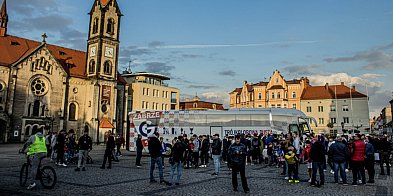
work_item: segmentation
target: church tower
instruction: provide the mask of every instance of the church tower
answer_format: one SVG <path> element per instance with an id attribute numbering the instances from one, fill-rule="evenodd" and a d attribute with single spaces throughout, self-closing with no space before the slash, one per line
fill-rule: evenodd
<path id="1" fill-rule="evenodd" d="M 5 37 L 7 32 L 8 16 L 6 6 L 6 0 L 4 0 L 0 11 L 0 37 Z"/>
<path id="2" fill-rule="evenodd" d="M 117 72 L 119 48 L 120 19 L 122 15 L 116 0 L 95 0 L 92 8 L 89 14 L 90 16 L 90 20 L 88 40 L 88 50 L 86 66 L 87 76 L 99 79 L 108 80 L 116 80 L 117 76 Z"/>

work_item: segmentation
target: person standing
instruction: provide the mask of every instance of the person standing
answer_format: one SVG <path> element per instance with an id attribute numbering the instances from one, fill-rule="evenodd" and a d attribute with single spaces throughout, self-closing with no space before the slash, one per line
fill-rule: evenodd
<path id="1" fill-rule="evenodd" d="M 251 155 L 252 159 L 254 162 L 254 164 L 257 164 L 259 160 L 260 156 L 260 151 L 261 143 L 259 139 L 258 140 L 258 135 L 255 133 L 251 140 L 251 145 L 252 145 L 251 149 L 252 149 Z"/>
<path id="2" fill-rule="evenodd" d="M 51 143 L 51 149 L 52 149 L 50 158 L 53 162 L 55 158 L 55 154 L 57 151 L 56 147 L 57 139 L 57 134 L 56 132 L 52 132 L 52 135 L 50 143 Z"/>
<path id="3" fill-rule="evenodd" d="M 245 145 L 240 142 L 241 138 L 240 135 L 236 135 L 235 139 L 235 143 L 232 144 L 229 148 L 228 153 L 230 157 L 231 161 L 232 173 L 232 183 L 233 189 L 234 191 L 238 191 L 238 187 L 237 174 L 239 171 L 241 177 L 242 185 L 244 192 L 247 193 L 249 192 L 247 181 L 245 174 L 245 165 L 247 153 L 247 149 Z"/>
<path id="4" fill-rule="evenodd" d="M 351 161 L 353 177 L 353 181 L 352 185 L 357 186 L 358 184 L 358 175 L 360 171 L 361 176 L 362 184 L 366 184 L 365 171 L 365 164 L 364 159 L 365 155 L 366 145 L 360 138 L 360 134 L 355 134 L 354 139 L 354 141 L 351 147 Z"/>
<path id="5" fill-rule="evenodd" d="M 118 156 L 122 156 L 122 154 L 120 150 L 122 145 L 124 145 L 125 141 L 123 136 L 119 134 L 118 135 L 116 139 L 116 148 L 117 146 L 116 155 Z"/>
<path id="6" fill-rule="evenodd" d="M 101 167 L 99 168 L 104 169 L 105 169 L 106 161 L 108 160 L 109 165 L 108 165 L 107 169 L 111 169 L 112 161 L 113 151 L 115 147 L 115 140 L 113 135 L 112 134 L 108 134 L 108 137 L 106 143 L 106 149 L 105 151 L 103 163 Z"/>
<path id="7" fill-rule="evenodd" d="M 137 167 L 141 167 L 142 166 L 141 163 L 142 153 L 144 146 L 143 148 L 142 139 L 142 135 L 140 134 L 138 134 L 138 137 L 136 141 L 136 149 L 137 147 L 136 152 L 137 150 L 136 159 L 136 165 Z"/>
<path id="8" fill-rule="evenodd" d="M 388 135 L 386 134 L 384 134 L 382 140 L 381 138 L 379 146 L 380 148 L 380 152 L 379 154 L 380 158 L 381 162 L 380 160 L 381 175 L 385 175 L 384 165 L 386 165 L 387 175 L 390 175 L 390 165 L 389 161 L 390 155 L 390 149 L 391 145 L 389 141 L 388 140 Z"/>
<path id="9" fill-rule="evenodd" d="M 162 167 L 165 168 L 165 164 L 164 160 L 166 153 L 166 144 L 163 140 L 163 137 L 160 137 L 159 142 L 160 140 L 161 152 L 161 157 L 162 163 Z"/>
<path id="10" fill-rule="evenodd" d="M 82 167 L 82 171 L 86 171 L 85 165 L 86 165 L 88 154 L 88 152 L 92 150 L 92 140 L 90 136 L 88 134 L 89 130 L 87 129 L 84 130 L 84 135 L 79 138 L 78 143 L 79 150 L 78 159 L 78 165 L 75 171 L 80 171 L 81 166 Z"/>
<path id="11" fill-rule="evenodd" d="M 365 140 L 366 142 L 366 150 L 365 155 L 366 153 L 365 160 L 365 169 L 366 169 L 368 173 L 369 179 L 367 182 L 368 183 L 374 183 L 375 170 L 374 166 L 375 158 L 374 156 L 375 152 L 372 139 L 370 136 L 366 136 Z"/>
<path id="12" fill-rule="evenodd" d="M 57 138 L 57 160 L 56 165 L 62 166 L 66 167 L 67 166 L 64 162 L 64 155 L 65 139 L 66 139 L 64 133 L 66 131 L 62 130 L 61 130 Z"/>
<path id="13" fill-rule="evenodd" d="M 170 173 L 172 183 L 170 183 L 167 185 L 172 185 L 173 182 L 175 185 L 179 185 L 183 167 L 184 154 L 186 150 L 187 146 L 184 142 L 184 140 L 183 136 L 179 136 L 177 141 L 176 142 L 173 146 L 172 150 L 172 154 L 171 159 L 172 159 L 171 164 L 171 175 Z M 176 175 L 176 179 L 174 179 L 175 175 L 175 171 L 177 171 Z"/>
<path id="14" fill-rule="evenodd" d="M 194 147 L 193 152 L 194 164 L 195 168 L 198 168 L 199 155 L 200 143 L 199 139 L 198 139 L 197 135 L 193 135 L 193 143 Z"/>
<path id="15" fill-rule="evenodd" d="M 219 137 L 219 134 L 215 134 L 214 137 L 213 142 L 211 146 L 212 150 L 212 155 L 214 163 L 215 168 L 215 172 L 211 175 L 217 176 L 219 174 L 220 168 L 221 156 L 222 142 Z"/>
<path id="16" fill-rule="evenodd" d="M 288 148 L 288 152 L 285 155 L 285 160 L 287 161 L 288 167 L 288 182 L 292 183 L 293 182 L 297 183 L 301 182 L 299 181 L 297 164 L 298 159 L 294 152 L 294 148 L 295 147 L 291 146 Z M 293 177 L 292 175 L 293 172 Z"/>
<path id="17" fill-rule="evenodd" d="M 201 149 L 201 163 L 200 167 L 207 167 L 208 158 L 210 157 L 208 157 L 209 145 L 209 141 L 206 135 L 203 135 L 203 137 Z"/>
<path id="18" fill-rule="evenodd" d="M 157 182 L 154 178 L 153 171 L 154 173 L 155 165 L 157 164 L 159 171 L 160 184 L 161 183 L 165 183 L 166 185 L 170 185 L 169 182 L 165 181 L 163 175 L 163 169 L 161 156 L 162 154 L 161 149 L 161 145 L 159 139 L 156 137 L 159 137 L 159 133 L 157 132 L 156 131 L 153 135 L 149 136 L 148 143 L 148 147 L 151 158 L 150 165 L 150 183 L 154 183 Z"/>
<path id="19" fill-rule="evenodd" d="M 335 183 L 339 183 L 338 178 L 338 173 L 340 170 L 340 176 L 342 180 L 344 185 L 348 185 L 347 183 L 347 179 L 345 169 L 346 160 L 347 161 L 349 156 L 348 153 L 348 149 L 344 143 L 342 141 L 342 136 L 341 138 L 340 136 L 336 138 L 336 142 L 331 144 L 329 148 L 329 157 L 333 164 L 334 176 L 334 181 Z"/>
<path id="20" fill-rule="evenodd" d="M 321 141 L 318 140 L 318 137 L 315 137 L 313 138 L 314 142 L 311 147 L 310 153 L 310 157 L 313 162 L 312 163 L 312 171 L 311 186 L 315 186 L 324 185 L 325 178 L 324 177 L 324 166 L 326 161 L 325 156 L 325 148 Z M 320 178 L 320 184 L 316 183 L 316 179 L 317 171 L 319 172 Z"/>

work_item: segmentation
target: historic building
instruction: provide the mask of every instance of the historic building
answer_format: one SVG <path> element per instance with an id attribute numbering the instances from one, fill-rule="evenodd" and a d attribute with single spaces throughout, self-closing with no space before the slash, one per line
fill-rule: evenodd
<path id="1" fill-rule="evenodd" d="M 342 83 L 339 85 L 311 86 L 307 78 L 303 77 L 299 79 L 285 80 L 277 69 L 268 82 L 261 82 L 254 84 L 249 84 L 245 81 L 242 88 L 237 88 L 233 91 L 229 93 L 230 97 L 230 108 L 294 108 L 302 111 L 308 116 L 313 117 L 317 122 L 317 126 L 314 122 L 310 122 L 312 130 L 317 133 L 341 133 L 344 131 L 357 129 L 365 132 L 369 130 L 369 118 L 368 97 L 360 92 L 356 91 L 355 87 L 349 88 Z"/>
<path id="2" fill-rule="evenodd" d="M 57 131 L 74 129 L 79 136 L 85 127 L 89 128 L 89 134 L 97 141 L 103 141 L 104 130 L 111 130 L 119 133 L 123 132 L 125 112 L 125 96 L 127 89 L 125 81 L 118 74 L 119 37 L 121 12 L 116 0 L 95 0 L 90 13 L 90 20 L 87 47 L 87 52 L 53 45 L 47 43 L 45 33 L 43 37 L 43 41 L 39 42 L 7 34 L 7 25 L 9 21 L 6 6 L 6 0 L 4 0 L 2 6 L 0 16 L 0 142 L 15 141 L 24 141 L 39 128 L 46 132 L 50 130 Z"/>
<path id="3" fill-rule="evenodd" d="M 184 101 L 180 102 L 180 110 L 225 110 L 223 106 L 223 104 L 210 102 L 205 101 L 201 101 L 199 97 L 197 96 L 196 96 L 191 100 L 187 99 Z"/>
<path id="4" fill-rule="evenodd" d="M 121 76 L 126 80 L 129 85 L 129 88 L 127 100 L 127 105 L 128 111 L 145 110 L 179 110 L 179 106 L 180 90 L 176 88 L 170 87 L 163 81 L 171 79 L 169 77 L 159 74 L 143 72 L 134 73 L 130 73 L 130 71 L 125 71 Z"/>
<path id="5" fill-rule="evenodd" d="M 245 81 L 242 88 L 237 88 L 229 94 L 230 96 L 230 108 L 291 108 L 300 109 L 300 97 L 306 87 L 309 86 L 309 80 L 305 78 L 289 80 L 285 80 L 278 70 L 275 70 L 273 75 L 268 82 L 261 82 L 254 84 L 249 84 Z"/>

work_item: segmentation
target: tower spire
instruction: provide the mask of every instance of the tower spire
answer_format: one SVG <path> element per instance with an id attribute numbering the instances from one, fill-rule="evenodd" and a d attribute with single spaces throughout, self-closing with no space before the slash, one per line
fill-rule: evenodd
<path id="1" fill-rule="evenodd" d="M 4 37 L 6 34 L 7 30 L 8 16 L 6 6 L 6 0 L 4 0 L 0 11 L 0 37 Z"/>

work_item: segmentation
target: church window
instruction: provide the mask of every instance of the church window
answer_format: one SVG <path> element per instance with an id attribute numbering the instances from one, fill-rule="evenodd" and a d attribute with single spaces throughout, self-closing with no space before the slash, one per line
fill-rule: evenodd
<path id="1" fill-rule="evenodd" d="M 41 116 L 45 116 L 45 105 L 42 105 L 41 112 Z"/>
<path id="2" fill-rule="evenodd" d="M 75 103 L 71 103 L 69 107 L 69 121 L 75 121 L 76 119 L 76 105 Z"/>
<path id="3" fill-rule="evenodd" d="M 44 79 L 40 78 L 37 78 L 33 80 L 31 84 L 31 89 L 34 95 L 38 96 L 42 96 L 46 94 L 48 90 L 48 86 L 46 82 L 45 83 Z"/>
<path id="4" fill-rule="evenodd" d="M 114 34 L 114 21 L 111 17 L 111 19 L 108 19 L 107 24 L 107 33 L 110 34 Z"/>
<path id="5" fill-rule="evenodd" d="M 93 60 L 91 60 L 89 64 L 89 74 L 93 74 L 95 71 L 95 61 Z"/>
<path id="6" fill-rule="evenodd" d="M 104 74 L 111 75 L 112 71 L 112 65 L 110 61 L 106 61 L 104 64 Z"/>
<path id="7" fill-rule="evenodd" d="M 33 115 L 31 116 L 38 117 L 39 116 L 40 102 L 39 100 L 35 100 L 33 106 Z"/>
<path id="8" fill-rule="evenodd" d="M 95 18 L 93 24 L 93 34 L 96 34 L 98 31 L 98 18 Z"/>

